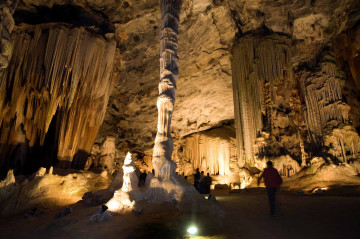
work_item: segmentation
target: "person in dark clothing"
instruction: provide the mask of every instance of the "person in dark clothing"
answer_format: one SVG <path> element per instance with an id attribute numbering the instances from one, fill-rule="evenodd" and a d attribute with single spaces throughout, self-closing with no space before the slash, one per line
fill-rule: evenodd
<path id="1" fill-rule="evenodd" d="M 203 193 L 208 194 L 210 193 L 210 187 L 212 183 L 212 179 L 209 174 L 208 172 L 206 177 L 205 175 L 204 181 L 205 183 L 205 192 Z"/>
<path id="2" fill-rule="evenodd" d="M 199 190 L 199 186 L 200 176 L 199 167 L 198 169 L 197 167 L 196 172 L 194 175 L 194 186 L 198 192 Z"/>
<path id="3" fill-rule="evenodd" d="M 205 184 L 204 177 L 205 179 L 204 172 L 205 171 L 201 171 L 199 183 L 199 190 L 200 194 L 204 194 L 205 192 Z"/>
<path id="4" fill-rule="evenodd" d="M 145 185 L 145 183 L 147 175 L 146 171 L 144 169 L 144 172 L 140 174 L 139 179 L 138 186 L 141 187 Z"/>
<path id="5" fill-rule="evenodd" d="M 275 215 L 275 196 L 276 192 L 279 188 L 283 182 L 281 177 L 277 170 L 273 167 L 273 163 L 271 161 L 267 161 L 267 168 L 265 168 L 263 173 L 262 173 L 258 179 L 258 186 L 260 183 L 260 181 L 263 177 L 264 179 L 267 191 L 270 207 L 270 215 L 273 216 Z"/>

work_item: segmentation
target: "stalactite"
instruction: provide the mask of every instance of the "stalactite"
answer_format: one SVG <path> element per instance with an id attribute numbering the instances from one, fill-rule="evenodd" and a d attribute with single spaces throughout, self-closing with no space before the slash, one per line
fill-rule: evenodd
<path id="1" fill-rule="evenodd" d="M 235 146 L 231 140 L 232 138 L 229 132 L 215 129 L 211 131 L 192 135 L 186 138 L 185 151 L 186 158 L 189 159 L 192 164 L 194 169 L 198 168 L 206 173 L 210 173 L 212 175 L 230 175 L 230 164 L 232 155 L 232 151 L 236 150 Z"/>
<path id="2" fill-rule="evenodd" d="M 8 161 L 11 145 L 26 143 L 30 148 L 39 145 L 43 145 L 51 123 L 54 122 L 55 140 L 57 151 L 57 156 L 63 166 L 69 166 L 75 154 L 81 151 L 90 152 L 99 128 L 104 118 L 108 99 L 113 83 L 111 76 L 115 51 L 115 41 L 106 39 L 83 28 L 71 28 L 66 25 L 57 25 L 46 24 L 34 26 L 24 26 L 16 29 L 13 40 L 14 50 L 10 66 L 2 73 L 0 81 L 0 111 L 1 133 L 0 143 L 3 147 L 1 149 L 1 166 L 11 167 L 15 162 Z M 18 139 L 20 134 L 25 135 L 22 143 Z"/>
<path id="3" fill-rule="evenodd" d="M 160 0 L 162 21 L 161 28 L 160 57 L 160 72 L 159 95 L 157 102 L 158 114 L 158 118 L 157 133 L 153 153 L 153 165 L 156 177 L 164 178 L 166 180 L 170 179 L 171 175 L 175 173 L 176 165 L 171 159 L 173 148 L 173 143 L 170 130 L 172 112 L 174 107 L 175 100 L 176 84 L 178 77 L 178 64 L 179 60 L 177 54 L 178 39 L 177 39 L 181 1 L 182 0 Z"/>
<path id="4" fill-rule="evenodd" d="M 336 126 L 337 123 L 332 123 L 336 125 L 330 125 L 333 120 L 347 124 L 348 122 L 348 114 L 350 107 L 342 101 L 342 91 L 341 81 L 343 81 L 342 75 L 340 73 L 335 64 L 331 62 L 325 62 L 320 65 L 320 67 L 316 73 L 305 71 L 298 76 L 300 80 L 303 93 L 305 99 L 306 107 L 304 114 L 307 119 L 308 127 L 311 135 L 313 135 L 312 142 L 318 149 L 323 143 L 323 137 L 331 132 L 324 132 L 325 129 L 329 130 Z M 335 73 L 339 72 L 339 74 Z"/>
<path id="5" fill-rule="evenodd" d="M 14 20 L 12 16 L 18 3 L 18 0 L 0 0 L 0 70 L 7 67 L 13 49 L 11 42 L 10 35 L 14 26 Z M 1 71 L 0 74 L 2 74 Z"/>
<path id="6" fill-rule="evenodd" d="M 291 71 L 289 46 L 291 42 L 286 38 L 274 35 L 259 37 L 243 37 L 233 49 L 233 58 L 232 62 L 233 82 L 235 112 L 236 130 L 236 134 L 238 146 L 239 164 L 242 167 L 247 163 L 251 165 L 255 165 L 255 160 L 254 155 L 257 153 L 254 147 L 257 135 L 263 130 L 271 132 L 276 114 L 273 104 L 278 100 L 276 98 L 281 87 L 282 92 L 282 96 L 286 101 L 289 97 L 290 89 L 294 83 L 292 78 L 292 74 L 284 74 Z M 267 116 L 267 123 L 263 126 L 263 116 Z"/>

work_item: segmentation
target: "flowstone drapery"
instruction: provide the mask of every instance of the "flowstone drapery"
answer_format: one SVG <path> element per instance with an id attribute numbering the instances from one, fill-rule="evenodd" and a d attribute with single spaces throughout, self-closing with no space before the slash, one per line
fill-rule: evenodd
<path id="1" fill-rule="evenodd" d="M 10 57 L 13 49 L 12 50 L 12 45 L 10 37 L 10 34 L 15 24 L 12 15 L 14 12 L 18 2 L 18 0 L 0 0 L 0 70 L 7 67 L 9 62 Z"/>
<path id="2" fill-rule="evenodd" d="M 234 139 L 233 131 L 224 129 L 219 129 L 215 129 L 197 134 L 192 135 L 186 138 L 184 150 L 185 152 L 186 159 L 190 159 L 189 160 L 193 167 L 193 171 L 199 167 L 199 170 L 212 175 L 231 175 L 230 169 L 231 159 L 234 156 L 230 154 L 232 151 L 236 151 L 236 146 L 231 143 Z"/>
<path id="3" fill-rule="evenodd" d="M 249 36 L 242 38 L 239 42 L 233 49 L 232 71 L 235 113 L 236 134 L 238 146 L 239 166 L 242 167 L 246 165 L 257 166 L 256 154 L 260 154 L 264 151 L 275 156 L 279 153 L 273 151 L 283 147 L 287 140 L 281 141 L 279 135 L 283 134 L 287 131 L 286 136 L 297 135 L 297 131 L 288 127 L 294 124 L 296 113 L 296 106 L 292 98 L 298 92 L 293 90 L 295 86 L 292 74 L 290 46 L 290 39 L 274 34 L 260 37 L 256 36 Z M 267 148 L 264 150 L 262 144 L 257 142 L 257 138 L 264 138 L 264 144 Z M 264 131 L 267 135 L 261 135 Z M 278 135 L 278 139 L 274 138 Z"/>
<path id="4" fill-rule="evenodd" d="M 177 39 L 180 9 L 181 5 L 181 0 L 160 0 L 162 17 L 161 32 L 160 57 L 160 72 L 159 95 L 157 102 L 158 114 L 158 118 L 157 133 L 153 153 L 153 165 L 155 172 L 155 176 L 167 180 L 175 173 L 176 165 L 171 158 L 173 150 L 173 142 L 170 131 L 171 119 L 175 101 L 176 84 L 178 77 L 178 64 L 179 60 L 177 54 L 178 39 Z"/>
<path id="5" fill-rule="evenodd" d="M 20 170 L 38 167 L 41 163 L 39 157 L 46 155 L 52 160 L 45 160 L 47 164 L 53 163 L 54 158 L 59 158 L 60 166 L 67 167 L 72 166 L 81 168 L 81 162 L 72 160 L 75 155 L 80 156 L 84 153 L 90 152 L 99 128 L 105 116 L 106 108 L 113 83 L 111 76 L 116 45 L 115 41 L 96 34 L 84 28 L 73 28 L 66 25 L 43 24 L 34 26 L 25 25 L 18 28 L 13 32 L 14 38 L 14 50 L 9 67 L 3 70 L 3 74 L 0 75 L 0 121 L 1 125 L 0 134 L 0 165 L 1 169 L 14 168 Z M 28 154 L 41 147 L 48 142 L 50 152 L 47 151 L 28 160 Z"/>

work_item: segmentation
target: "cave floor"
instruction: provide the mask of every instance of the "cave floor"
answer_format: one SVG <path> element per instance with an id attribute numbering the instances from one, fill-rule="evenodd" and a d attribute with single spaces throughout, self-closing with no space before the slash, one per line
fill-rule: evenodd
<path id="1" fill-rule="evenodd" d="M 149 207 L 145 207 L 143 215 L 137 216 L 132 214 L 122 215 L 115 215 L 108 221 L 91 224 L 88 219 L 99 207 L 90 207 L 79 204 L 74 205 L 72 214 L 54 220 L 54 216 L 58 211 L 46 211 L 40 216 L 26 219 L 23 214 L 0 219 L 0 238 L 108 238 L 122 238 L 126 239 L 149 238 L 187 238 L 183 233 L 190 222 L 194 222 L 199 228 L 199 238 L 210 238 L 214 239 L 229 238 L 360 238 L 360 197 L 356 196 L 303 195 L 282 192 L 278 193 L 278 214 L 275 218 L 268 215 L 268 204 L 265 192 L 250 192 L 236 193 L 216 192 L 219 206 L 224 210 L 225 216 L 222 218 L 211 213 L 199 212 L 194 204 L 190 210 L 181 213 L 172 205 L 161 205 Z"/>

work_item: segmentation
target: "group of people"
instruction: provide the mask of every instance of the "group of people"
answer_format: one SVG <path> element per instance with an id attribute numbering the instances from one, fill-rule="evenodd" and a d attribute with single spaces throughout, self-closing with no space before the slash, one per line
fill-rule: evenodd
<path id="1" fill-rule="evenodd" d="M 262 178 L 264 178 L 265 185 L 267 190 L 268 197 L 270 208 L 270 215 L 273 216 L 275 215 L 275 196 L 283 181 L 278 171 L 273 167 L 273 163 L 271 161 L 267 161 L 267 166 L 259 177 L 258 180 L 258 185 L 259 185 Z M 204 174 L 204 170 L 200 173 L 199 169 L 196 169 L 196 173 L 194 175 L 194 187 L 198 190 L 200 194 L 209 194 L 210 192 L 210 187 L 212 182 L 212 178 L 210 176 L 208 172 L 206 177 Z"/>
<path id="2" fill-rule="evenodd" d="M 196 173 L 194 175 L 194 186 L 199 193 L 202 194 L 209 194 L 210 192 L 210 187 L 212 183 L 212 179 L 209 174 L 208 172 L 206 177 L 204 174 L 204 171 L 200 171 L 202 172 L 200 173 L 199 169 L 196 169 Z"/>
<path id="3" fill-rule="evenodd" d="M 258 186 L 262 178 L 264 178 L 265 185 L 267 190 L 270 208 L 270 215 L 273 216 L 275 215 L 275 196 L 283 181 L 278 171 L 273 167 L 273 163 L 271 161 L 267 161 L 267 166 L 259 177 L 258 180 Z M 206 177 L 203 170 L 201 173 L 197 167 L 194 177 L 194 186 L 200 194 L 210 194 L 210 187 L 212 183 L 212 179 L 208 172 Z M 140 174 L 139 181 L 139 185 L 140 187 L 145 185 L 147 175 L 145 170 L 144 172 Z M 154 171 L 151 172 L 154 174 Z"/>

